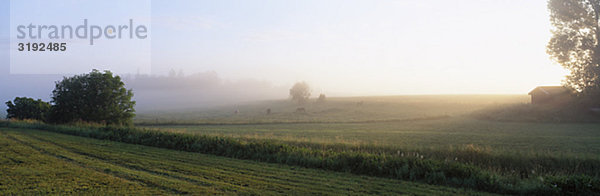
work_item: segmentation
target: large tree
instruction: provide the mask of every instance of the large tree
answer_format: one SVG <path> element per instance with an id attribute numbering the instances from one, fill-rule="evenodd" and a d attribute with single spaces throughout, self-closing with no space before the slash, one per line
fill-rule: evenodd
<path id="1" fill-rule="evenodd" d="M 65 78 L 61 81 L 56 83 L 56 87 L 53 91 L 52 102 L 54 104 L 52 108 L 52 121 L 56 123 L 67 123 L 77 121 L 93 122 L 105 124 L 130 124 L 134 115 L 134 109 L 135 101 L 131 100 L 133 95 L 132 91 L 125 88 L 124 84 L 119 76 L 115 76 L 109 71 L 100 72 L 94 69 L 91 73 Z"/>
<path id="2" fill-rule="evenodd" d="M 590 100 L 595 100 L 600 93 L 600 0 L 548 0 L 548 7 L 550 12 L 551 24 L 555 27 L 551 30 L 553 35 L 547 47 L 548 54 L 558 63 L 570 71 L 565 81 L 567 86 L 571 87 L 579 92 L 586 97 L 596 97 Z"/>
<path id="3" fill-rule="evenodd" d="M 5 102 L 8 108 L 7 111 L 7 119 L 31 119 L 45 121 L 51 106 L 49 103 L 45 102 L 40 99 L 35 100 L 31 98 L 23 97 L 17 97 L 12 101 Z"/>

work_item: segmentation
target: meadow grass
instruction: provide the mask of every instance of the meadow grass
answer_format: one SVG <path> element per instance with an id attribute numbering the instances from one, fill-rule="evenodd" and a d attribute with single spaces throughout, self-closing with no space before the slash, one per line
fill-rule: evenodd
<path id="1" fill-rule="evenodd" d="M 179 151 L 86 138 L 28 129 L 0 128 L 0 194 L 5 195 L 69 194 L 122 195 L 216 194 L 271 195 L 289 194 L 302 195 L 310 194 L 325 195 L 353 195 L 376 194 L 392 195 L 403 194 L 419 195 L 462 194 L 483 195 L 487 193 L 383 178 L 363 176 L 275 164 L 262 163 L 221 157 L 217 156 Z"/>
<path id="2" fill-rule="evenodd" d="M 587 175 L 597 178 L 600 173 L 600 123 L 559 123 L 554 119 L 539 121 L 545 116 L 511 116 L 515 121 L 498 120 L 489 118 L 479 118 L 483 114 L 490 116 L 507 115 L 503 113 L 496 114 L 499 108 L 522 108 L 527 111 L 531 106 L 527 105 L 528 96 L 516 95 L 471 95 L 433 96 L 402 96 L 335 98 L 323 103 L 312 103 L 302 106 L 295 105 L 285 101 L 269 101 L 217 108 L 212 110 L 182 111 L 171 113 L 149 113 L 135 120 L 138 126 L 174 133 L 185 133 L 233 138 L 247 142 L 268 142 L 324 151 L 345 152 L 357 152 L 390 156 L 412 156 L 441 161 L 457 162 L 474 166 L 510 178 L 514 181 L 541 177 L 547 175 Z M 268 115 L 261 112 L 267 107 L 279 113 Z M 306 107 L 307 113 L 294 112 L 295 107 Z M 235 110 L 240 110 L 239 114 L 231 113 Z M 532 115 L 531 111 L 522 115 Z M 155 118 L 154 123 L 150 119 Z"/>
<path id="3" fill-rule="evenodd" d="M 312 103 L 300 106 L 284 101 L 270 101 L 234 106 L 225 106 L 214 109 L 141 114 L 135 121 L 137 125 L 146 128 L 104 127 L 99 125 L 81 124 L 73 126 L 61 126 L 30 122 L 4 122 L 1 126 L 41 129 L 61 133 L 178 150 L 204 153 L 229 157 L 367 175 L 423 182 L 431 184 L 468 188 L 508 194 L 600 194 L 600 162 L 600 125 L 591 123 L 554 123 L 534 121 L 513 122 L 484 120 L 473 118 L 473 114 L 491 107 L 508 104 L 523 104 L 526 96 L 474 96 L 459 95 L 447 96 L 354 97 L 329 99 L 324 103 Z M 304 107 L 306 112 L 295 112 L 296 107 Z M 268 107 L 274 112 L 268 115 L 263 112 Z"/>
<path id="4" fill-rule="evenodd" d="M 498 193 L 517 194 L 598 194 L 600 185 L 600 179 L 596 176 L 582 174 L 564 175 L 555 175 L 543 174 L 537 175 L 533 178 L 519 178 L 499 174 L 471 164 L 454 161 L 443 161 L 426 158 L 417 154 L 409 156 L 388 156 L 384 154 L 377 154 L 361 152 L 323 150 L 306 148 L 285 144 L 266 141 L 251 142 L 237 140 L 233 138 L 205 136 L 123 127 L 71 126 L 48 125 L 40 123 L 14 122 L 3 122 L 0 126 L 11 127 L 31 128 L 75 135 L 157 147 L 210 154 L 241 159 L 246 159 L 336 171 L 365 175 L 424 182 L 431 184 L 468 188 Z"/>
<path id="5" fill-rule="evenodd" d="M 225 137 L 254 142 L 266 141 L 305 148 L 341 152 L 360 152 L 374 154 L 385 154 L 389 156 L 416 156 L 443 161 L 454 161 L 477 166 L 493 172 L 516 177 L 547 175 L 571 175 L 584 174 L 594 176 L 600 176 L 600 139 L 600 124 L 584 123 L 503 122 L 480 120 L 461 115 L 460 116 L 437 119 L 425 119 L 389 122 L 351 123 L 283 123 L 232 125 L 157 125 L 144 127 L 175 133 L 184 133 Z"/>
<path id="6" fill-rule="evenodd" d="M 143 126 L 149 128 L 156 128 L 166 131 L 196 134 L 236 137 L 254 139 L 269 139 L 293 142 L 308 142 L 324 144 L 339 144 L 372 145 L 391 146 L 405 149 L 450 148 L 461 148 L 469 145 L 495 152 L 509 152 L 527 154 L 533 153 L 583 157 L 600 154 L 600 143 L 596 142 L 600 140 L 600 124 L 582 123 L 542 123 L 486 121 L 463 117 L 453 117 L 440 119 L 376 123 L 299 123 L 228 125 L 163 125 Z"/>

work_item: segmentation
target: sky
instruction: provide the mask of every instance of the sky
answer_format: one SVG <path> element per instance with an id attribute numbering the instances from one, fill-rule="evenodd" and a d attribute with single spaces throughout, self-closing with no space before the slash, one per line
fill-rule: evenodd
<path id="1" fill-rule="evenodd" d="M 559 85 L 567 72 L 559 65 L 552 62 L 546 52 L 546 45 L 551 36 L 548 10 L 545 0 L 430 0 L 426 1 L 408 0 L 341 0 L 231 1 L 183 0 L 161 1 L 150 1 L 151 45 L 150 74 L 165 75 L 171 70 L 182 70 L 186 75 L 214 71 L 222 78 L 233 81 L 251 79 L 269 82 L 276 86 L 289 86 L 298 81 L 307 81 L 313 88 L 313 94 L 323 93 L 338 96 L 424 94 L 525 94 L 537 85 Z M 74 18 L 74 12 L 57 12 L 45 15 L 46 19 Z M 0 71 L 7 72 L 6 59 L 0 62 Z M 6 43 L 5 28 L 0 33 L 2 43 Z M 66 2 L 62 9 L 77 10 Z M 118 61 L 125 57 L 111 55 L 111 59 Z M 0 25 L 4 28 L 8 26 L 5 19 Z M 10 1 L 19 4 L 26 1 Z"/>

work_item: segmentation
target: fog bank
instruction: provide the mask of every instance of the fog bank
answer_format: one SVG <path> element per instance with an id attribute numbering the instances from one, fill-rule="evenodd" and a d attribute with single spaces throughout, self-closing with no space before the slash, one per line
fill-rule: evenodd
<path id="1" fill-rule="evenodd" d="M 133 98 L 137 103 L 135 109 L 139 112 L 159 110 L 172 110 L 206 108 L 222 105 L 236 104 L 242 102 L 275 99 L 282 99 L 287 98 L 289 87 L 281 86 L 275 86 L 266 81 L 251 79 L 233 81 L 220 78 L 216 72 L 206 72 L 202 73 L 198 73 L 187 76 L 179 75 L 162 76 L 138 75 L 127 75 L 121 76 L 127 89 L 132 89 L 134 94 Z M 29 97 L 46 101 L 50 101 L 52 92 L 56 81 L 60 81 L 63 77 L 62 75 L 3 75 L 0 79 L 0 117 L 6 116 L 6 106 L 4 103 L 17 97 Z"/>

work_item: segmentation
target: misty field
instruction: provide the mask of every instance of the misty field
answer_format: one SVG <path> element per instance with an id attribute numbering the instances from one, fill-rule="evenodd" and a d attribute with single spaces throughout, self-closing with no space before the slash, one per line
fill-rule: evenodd
<path id="1" fill-rule="evenodd" d="M 89 124 L 55 125 L 25 121 L 5 121 L 0 123 L 3 163 L 2 174 L 12 180 L 0 181 L 0 192 L 11 193 L 26 190 L 30 193 L 89 193 L 111 191 L 118 193 L 174 194 L 189 193 L 282 194 L 478 194 L 474 190 L 500 194 L 557 195 L 571 194 L 596 195 L 600 193 L 600 123 L 560 123 L 529 121 L 494 121 L 482 119 L 480 113 L 488 108 L 527 106 L 528 97 L 521 95 L 432 95 L 418 96 L 330 98 L 323 102 L 312 101 L 302 106 L 284 100 L 253 102 L 238 105 L 209 108 L 193 108 L 183 111 L 146 112 L 138 114 L 135 127 L 118 127 Z M 64 180 L 86 183 L 68 184 Z M 80 177 L 74 173 L 89 174 Z"/>
<path id="2" fill-rule="evenodd" d="M 149 124 L 153 125 L 160 124 L 253 124 L 276 123 L 314 123 L 375 122 L 384 122 L 426 118 L 436 118 L 466 114 L 473 111 L 491 106 L 499 106 L 517 103 L 525 103 L 529 102 L 529 97 L 522 95 L 420 95 L 416 96 L 383 96 L 336 98 L 328 98 L 324 103 L 311 100 L 306 104 L 299 105 L 287 100 L 281 100 L 250 102 L 234 105 L 228 105 L 217 107 L 203 108 L 190 105 L 187 110 L 180 110 L 170 111 L 166 110 L 156 111 L 142 111 L 137 113 L 135 121 L 139 125 Z M 304 108 L 306 112 L 297 112 L 297 108 Z M 271 114 L 266 113 L 267 109 L 271 109 Z"/>
<path id="3" fill-rule="evenodd" d="M 528 96 L 495 95 L 458 95 L 456 96 L 417 96 L 348 98 L 332 99 L 325 103 L 313 103 L 306 107 L 278 101 L 223 108 L 218 112 L 206 112 L 204 117 L 200 111 L 198 116 L 183 114 L 154 114 L 155 121 L 149 120 L 153 114 L 143 114 L 137 120 L 138 125 L 174 132 L 233 137 L 247 139 L 261 139 L 283 141 L 297 143 L 336 144 L 395 147 L 404 150 L 458 149 L 471 148 L 491 153 L 545 154 L 554 156 L 597 157 L 600 153 L 600 124 L 585 123 L 502 122 L 477 119 L 470 113 L 486 108 L 527 102 Z M 304 107 L 308 110 L 302 114 L 293 110 L 297 107 Z M 272 114 L 267 115 L 263 112 L 264 108 L 274 108 Z M 240 114 L 234 114 L 234 108 L 239 108 Z M 171 120 L 177 118 L 182 120 Z"/>
<path id="4" fill-rule="evenodd" d="M 151 113 L 141 115 L 137 120 L 137 125 L 169 132 L 226 137 L 248 142 L 270 142 L 323 151 L 346 152 L 356 152 L 389 156 L 405 157 L 409 156 L 447 162 L 455 162 L 476 166 L 490 172 L 505 176 L 515 181 L 541 180 L 546 176 L 561 175 L 565 176 L 578 175 L 600 176 L 600 124 L 583 123 L 521 122 L 482 120 L 473 114 L 487 108 L 520 105 L 526 106 L 529 97 L 517 95 L 445 95 L 436 96 L 361 97 L 329 99 L 324 103 L 315 102 L 300 106 L 284 101 L 270 101 L 234 106 L 227 106 L 210 110 Z M 305 112 L 295 111 L 300 107 L 305 108 Z M 270 115 L 264 112 L 268 109 L 272 109 Z"/>

